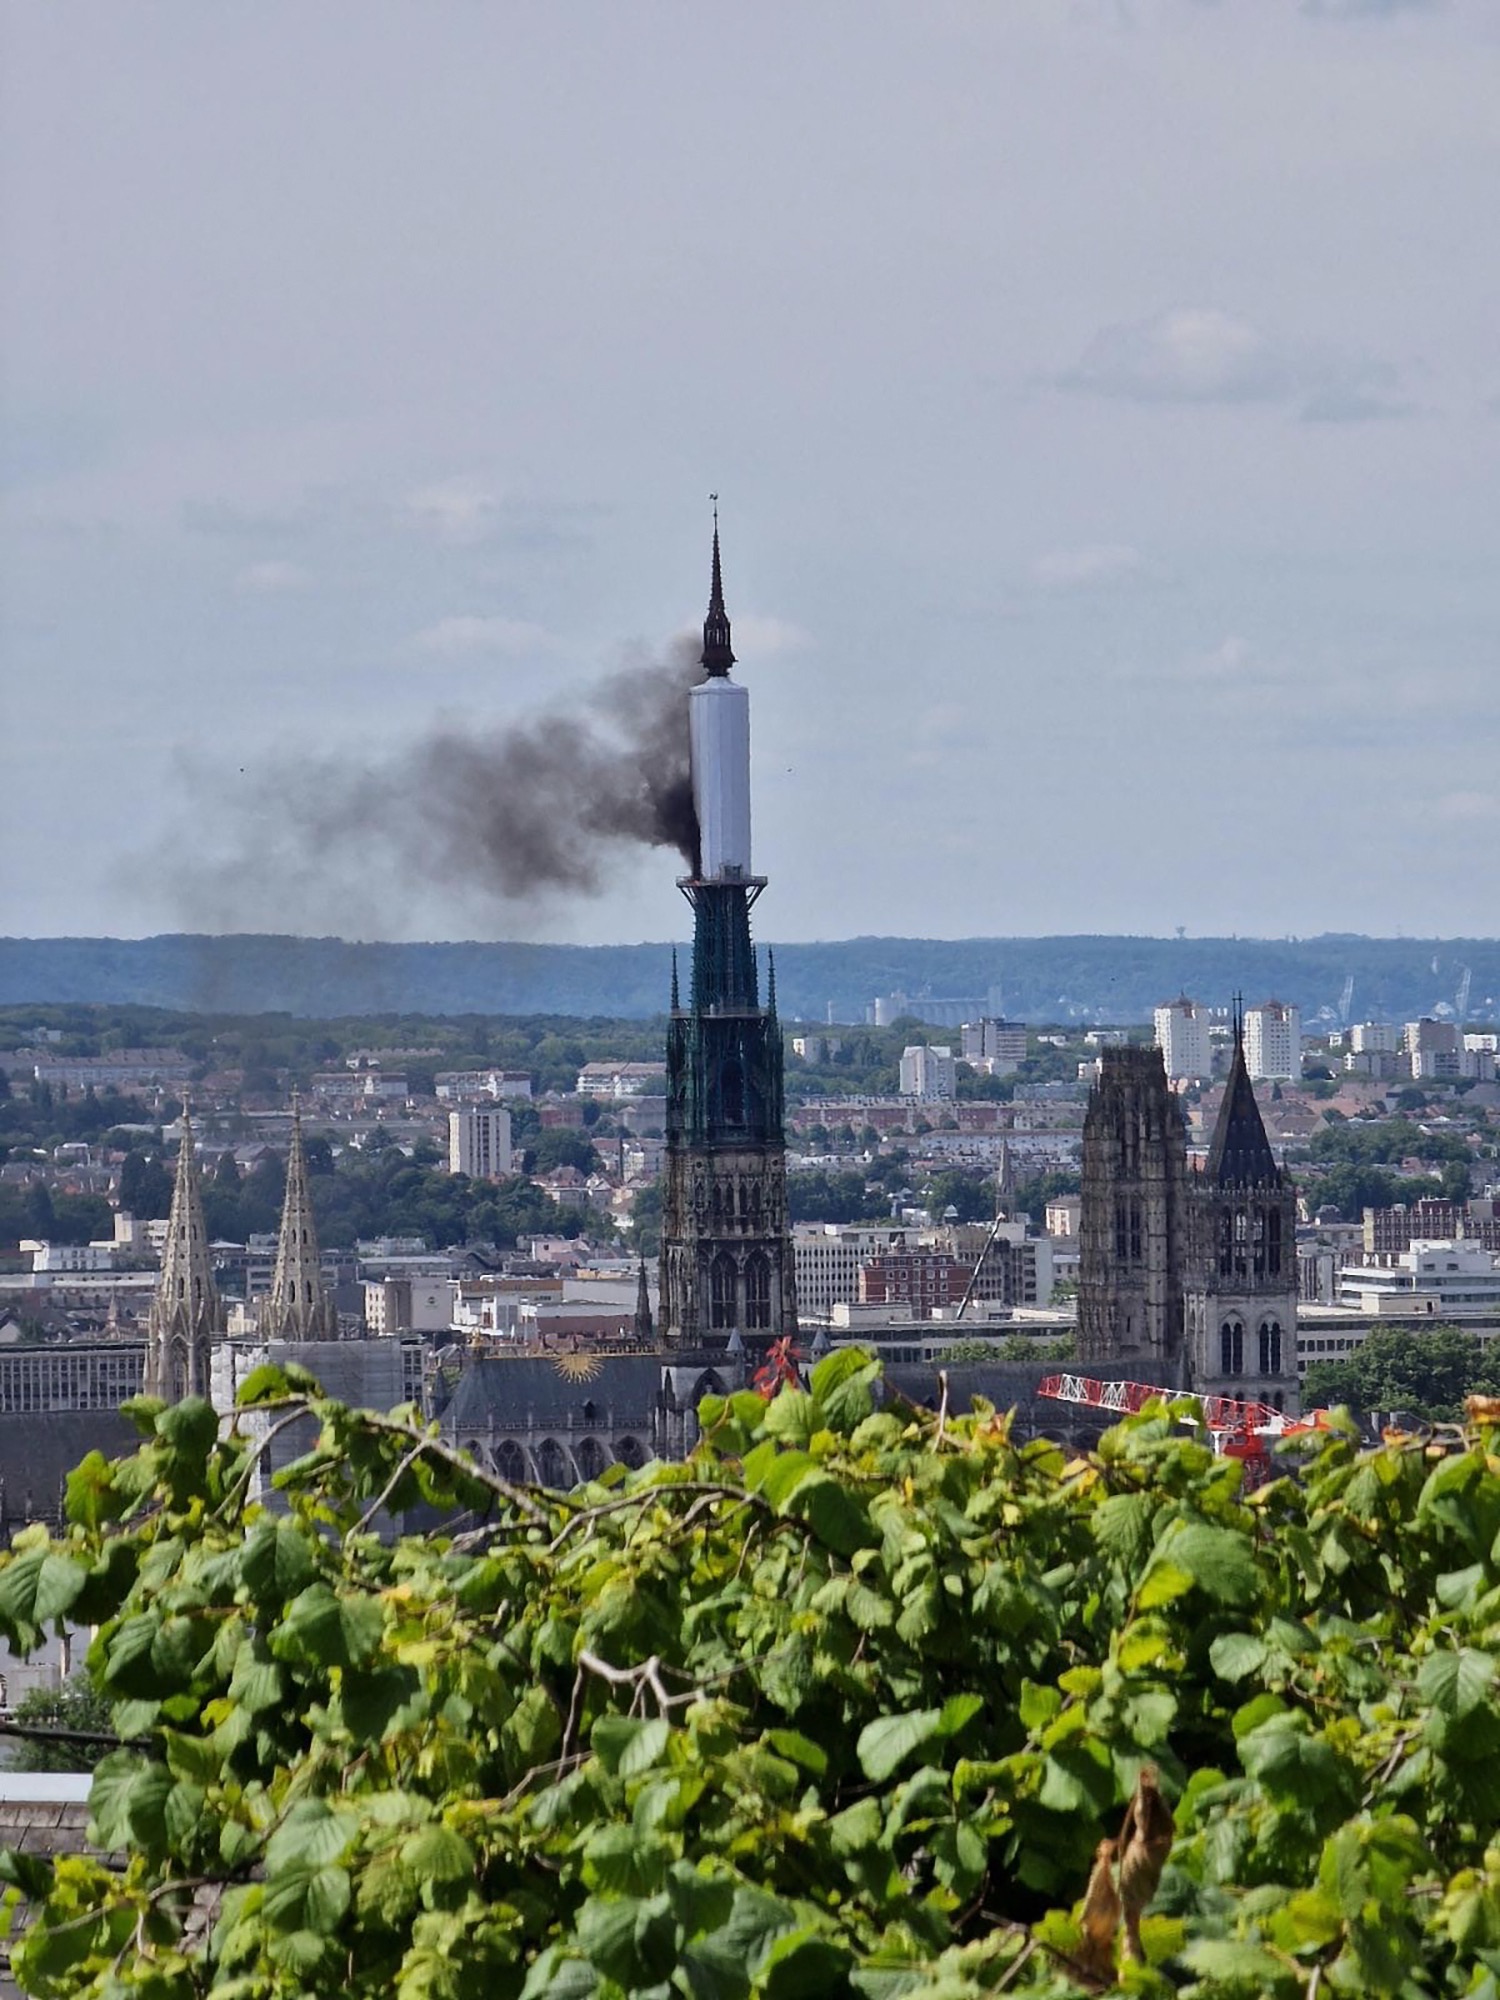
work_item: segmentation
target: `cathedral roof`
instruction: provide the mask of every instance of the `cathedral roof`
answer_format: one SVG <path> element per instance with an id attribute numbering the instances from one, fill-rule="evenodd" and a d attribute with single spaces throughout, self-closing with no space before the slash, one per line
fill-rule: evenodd
<path id="1" fill-rule="evenodd" d="M 1245 1060 L 1242 1036 L 1237 1031 L 1233 1062 L 1206 1163 L 1207 1179 L 1220 1185 L 1279 1186 L 1281 1177 L 1261 1118 Z"/>
<path id="2" fill-rule="evenodd" d="M 661 1360 L 656 1354 L 603 1354 L 586 1350 L 545 1355 L 487 1356 L 468 1361 L 443 1416 L 443 1429 L 450 1434 L 486 1428 L 492 1417 L 498 1426 L 521 1424 L 539 1430 L 568 1426 L 569 1418 L 582 1418 L 587 1404 L 619 1430 L 638 1429 L 648 1424 L 660 1390 Z"/>

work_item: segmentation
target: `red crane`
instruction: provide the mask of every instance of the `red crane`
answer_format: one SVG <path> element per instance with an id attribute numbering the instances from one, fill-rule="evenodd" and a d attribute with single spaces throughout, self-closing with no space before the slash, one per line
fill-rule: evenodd
<path id="1" fill-rule="evenodd" d="M 1327 1410 L 1315 1410 L 1298 1419 L 1264 1402 L 1222 1395 L 1198 1397 L 1204 1427 L 1212 1434 L 1216 1452 L 1243 1461 L 1248 1484 L 1257 1485 L 1269 1478 L 1271 1469 L 1269 1446 L 1276 1438 L 1330 1429 Z M 1171 1399 L 1175 1392 L 1160 1385 L 1094 1378 L 1074 1373 L 1061 1373 L 1045 1377 L 1038 1387 L 1039 1396 L 1118 1414 L 1137 1412 L 1152 1398 Z"/>

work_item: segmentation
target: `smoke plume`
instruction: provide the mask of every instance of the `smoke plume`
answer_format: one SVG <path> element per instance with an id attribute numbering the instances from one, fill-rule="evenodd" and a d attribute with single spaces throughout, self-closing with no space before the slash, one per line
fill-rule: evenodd
<path id="1" fill-rule="evenodd" d="M 676 848 L 691 873 L 697 869 L 699 834 L 691 787 L 687 690 L 700 675 L 695 648 L 684 638 L 663 661 L 622 669 L 573 697 L 514 723 L 469 729 L 445 723 L 379 760 L 300 756 L 215 782 L 212 806 L 194 805 L 193 844 L 168 843 L 175 888 L 188 916 L 210 928 L 292 928 L 339 897 L 347 914 L 389 928 L 389 913 L 380 907 L 394 881 L 491 905 L 534 905 L 554 898 L 598 894 L 632 844 Z"/>

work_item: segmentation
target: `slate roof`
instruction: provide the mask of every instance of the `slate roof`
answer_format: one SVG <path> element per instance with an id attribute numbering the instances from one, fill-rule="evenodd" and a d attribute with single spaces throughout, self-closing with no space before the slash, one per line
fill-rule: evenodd
<path id="1" fill-rule="evenodd" d="M 1279 1187 L 1281 1178 L 1257 1104 L 1245 1060 L 1242 1042 L 1237 1039 L 1232 1066 L 1206 1163 L 1206 1178 L 1218 1185 Z"/>
<path id="2" fill-rule="evenodd" d="M 451 1434 L 486 1429 L 492 1420 L 498 1428 L 563 1427 L 585 1423 L 585 1404 L 619 1428 L 636 1428 L 649 1424 L 660 1391 L 661 1361 L 656 1354 L 620 1355 L 583 1350 L 544 1355 L 482 1356 L 468 1361 L 443 1416 L 443 1428 Z"/>
<path id="3" fill-rule="evenodd" d="M 30 1518 L 60 1524 L 62 1496 L 67 1475 L 95 1448 L 108 1458 L 130 1455 L 142 1440 L 135 1426 L 116 1410 L 0 1413 L 0 1529 L 11 1532 Z"/>

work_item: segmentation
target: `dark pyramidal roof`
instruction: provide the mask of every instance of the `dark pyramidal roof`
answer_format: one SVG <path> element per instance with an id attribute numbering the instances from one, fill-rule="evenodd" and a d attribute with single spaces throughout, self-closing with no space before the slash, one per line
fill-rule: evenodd
<path id="1" fill-rule="evenodd" d="M 1245 1060 L 1242 1037 L 1237 1025 L 1235 1049 L 1230 1075 L 1208 1155 L 1206 1169 L 1208 1179 L 1220 1185 L 1279 1186 L 1281 1178 L 1257 1104 Z"/>

